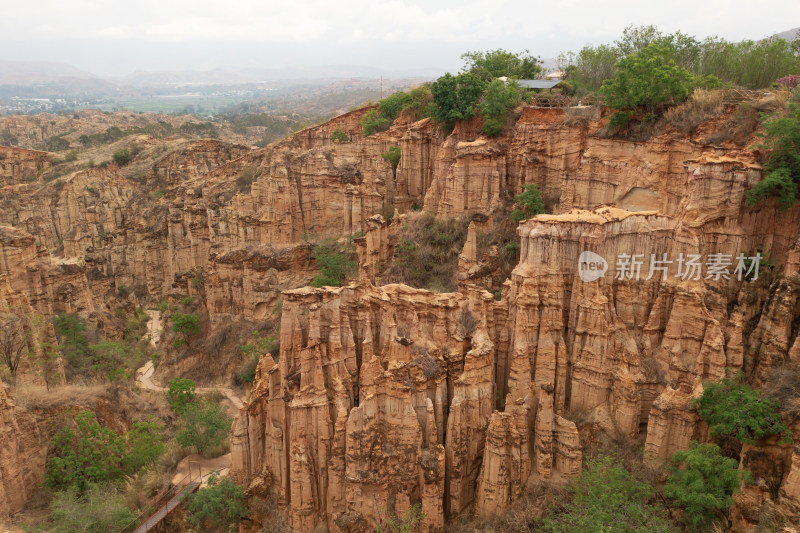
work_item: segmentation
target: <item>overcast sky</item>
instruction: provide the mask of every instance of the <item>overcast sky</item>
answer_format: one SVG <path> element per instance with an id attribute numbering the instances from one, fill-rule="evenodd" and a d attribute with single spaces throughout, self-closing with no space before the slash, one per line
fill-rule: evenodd
<path id="1" fill-rule="evenodd" d="M 732 40 L 755 39 L 800 26 L 800 0 L 741 1 L 737 0 L 592 0 L 527 1 L 507 0 L 447 0 L 424 2 L 416 0 L 169 0 L 4 0 L 0 26 L 0 59 L 62 61 L 100 75 L 117 75 L 143 70 L 302 66 L 344 64 L 403 69 L 416 68 L 458 70 L 462 51 L 504 48 L 515 52 L 527 48 L 535 55 L 554 58 L 562 50 L 576 50 L 587 43 L 612 42 L 627 25 L 655 24 L 665 31 L 681 30 L 701 38 L 715 34 Z"/>

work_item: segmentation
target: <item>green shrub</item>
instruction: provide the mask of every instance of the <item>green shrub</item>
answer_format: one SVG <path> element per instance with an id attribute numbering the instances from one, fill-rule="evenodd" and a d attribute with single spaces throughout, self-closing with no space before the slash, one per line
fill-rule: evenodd
<path id="1" fill-rule="evenodd" d="M 121 167 L 126 165 L 131 161 L 132 156 L 128 148 L 124 148 L 119 150 L 115 151 L 112 157 L 115 162 Z"/>
<path id="2" fill-rule="evenodd" d="M 188 494 L 186 498 L 186 507 L 188 511 L 188 521 L 193 527 L 205 530 L 207 526 L 228 531 L 237 531 L 239 523 L 247 517 L 248 512 L 245 503 L 246 497 L 244 491 L 226 476 L 221 478 L 214 473 L 208 480 L 207 486 L 194 493 Z"/>
<path id="3" fill-rule="evenodd" d="M 379 518 L 379 522 L 376 526 L 375 533 L 413 533 L 417 531 L 426 515 L 422 510 L 421 504 L 412 505 L 401 517 L 394 513 L 388 513 L 384 516 Z"/>
<path id="4" fill-rule="evenodd" d="M 195 401 L 195 384 L 191 379 L 185 378 L 175 378 L 169 382 L 168 396 L 170 405 L 174 411 L 179 412 L 185 407 Z"/>
<path id="5" fill-rule="evenodd" d="M 78 151 L 76 150 L 71 150 L 66 154 L 65 158 L 65 162 L 73 162 L 77 161 L 78 157 Z"/>
<path id="6" fill-rule="evenodd" d="M 765 120 L 763 125 L 764 129 L 763 141 L 758 147 L 767 153 L 767 159 L 764 165 L 765 176 L 759 183 L 746 193 L 746 202 L 751 205 L 755 204 L 763 198 L 774 193 L 779 197 L 777 203 L 780 210 L 785 210 L 792 206 L 796 201 L 800 179 L 800 103 L 790 103 L 788 112 L 783 116 L 772 116 Z"/>
<path id="7" fill-rule="evenodd" d="M 333 141 L 348 142 L 349 138 L 347 134 L 343 131 L 338 128 L 332 132 L 330 136 L 330 140 Z"/>
<path id="8" fill-rule="evenodd" d="M 542 531 L 563 533 L 616 532 L 672 532 L 677 530 L 665 515 L 664 509 L 649 502 L 655 494 L 653 487 L 638 480 L 611 457 L 588 458 L 580 478 L 569 485 L 568 490 L 572 497 L 572 501 L 560 507 L 552 507 L 544 517 Z"/>
<path id="9" fill-rule="evenodd" d="M 176 442 L 183 448 L 195 448 L 201 454 L 220 447 L 227 437 L 230 430 L 232 419 L 223 412 L 221 407 L 217 402 L 203 400 L 185 404 L 181 409 L 182 427 L 175 434 Z"/>
<path id="10" fill-rule="evenodd" d="M 742 382 L 742 376 L 739 374 L 732 378 L 724 378 L 718 382 L 706 384 L 701 398 L 694 400 L 693 405 L 709 425 L 712 436 L 732 436 L 742 442 L 751 444 L 760 439 L 773 435 L 783 434 L 785 439 L 791 440 L 791 434 L 780 419 L 779 404 L 763 397 L 761 393 Z"/>
<path id="11" fill-rule="evenodd" d="M 245 356 L 245 360 L 240 367 L 235 377 L 239 383 L 254 383 L 256 368 L 261 357 L 262 356 L 273 351 L 275 347 L 275 339 L 270 336 L 262 336 L 258 331 L 254 331 L 251 338 L 247 343 L 238 346 L 238 351 Z"/>
<path id="12" fill-rule="evenodd" d="M 384 115 L 377 109 L 371 109 L 364 114 L 361 119 L 361 124 L 364 137 L 369 136 L 374 133 L 387 130 L 391 125 L 392 120 L 388 117 Z"/>
<path id="13" fill-rule="evenodd" d="M 316 264 L 321 273 L 314 277 L 311 283 L 312 287 L 332 286 L 336 287 L 340 286 L 346 279 L 355 275 L 357 266 L 352 249 L 352 244 L 349 248 L 343 249 L 337 244 L 333 242 L 316 246 L 314 252 L 314 257 Z"/>
<path id="14" fill-rule="evenodd" d="M 527 184 L 523 186 L 523 192 L 515 196 L 515 203 L 516 207 L 511 216 L 513 220 L 518 221 L 529 219 L 538 214 L 544 213 L 545 209 L 541 193 L 536 184 Z"/>
<path id="15" fill-rule="evenodd" d="M 738 470 L 738 464 L 736 460 L 724 457 L 720 453 L 720 448 L 714 444 L 702 444 L 692 441 L 689 450 L 677 452 L 671 458 L 670 474 L 664 489 L 665 496 L 672 499 L 686 511 L 685 521 L 692 530 L 700 530 L 715 521 L 716 513 L 726 511 L 733 502 L 733 495 L 738 492 L 742 480 L 749 480 L 749 472 Z"/>
<path id="16" fill-rule="evenodd" d="M 412 98 L 410 94 L 405 92 L 397 92 L 378 102 L 378 109 L 383 116 L 393 121 L 400 113 L 403 109 L 410 105 Z"/>
<path id="17" fill-rule="evenodd" d="M 77 532 L 104 533 L 110 531 L 119 531 L 133 521 L 137 516 L 127 508 L 124 497 L 118 493 L 110 486 L 90 485 L 88 489 L 82 493 L 74 486 L 56 493 L 50 505 L 50 519 L 53 529 L 47 529 L 53 533 L 72 533 Z"/>

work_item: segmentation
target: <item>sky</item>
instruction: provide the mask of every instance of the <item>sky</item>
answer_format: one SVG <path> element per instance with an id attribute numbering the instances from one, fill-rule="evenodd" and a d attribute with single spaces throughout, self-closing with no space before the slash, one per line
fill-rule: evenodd
<path id="1" fill-rule="evenodd" d="M 40 60 L 64 62 L 101 76 L 123 75 L 136 71 L 263 67 L 273 68 L 324 65 L 361 65 L 394 70 L 427 69 L 456 71 L 461 66 L 460 55 L 465 51 L 503 48 L 515 52 L 526 49 L 543 58 L 553 58 L 560 52 L 613 41 L 627 25 L 653 24 L 668 32 L 679 30 L 701 38 L 715 34 L 731 40 L 756 39 L 800 26 L 800 3 L 796 0 L 766 0 L 757 2 L 734 0 L 606 0 L 602 1 L 562 0 L 556 2 L 504 0 L 288 0 L 127 0 L 3 0 L 3 15 L 0 19 L 0 60 Z"/>

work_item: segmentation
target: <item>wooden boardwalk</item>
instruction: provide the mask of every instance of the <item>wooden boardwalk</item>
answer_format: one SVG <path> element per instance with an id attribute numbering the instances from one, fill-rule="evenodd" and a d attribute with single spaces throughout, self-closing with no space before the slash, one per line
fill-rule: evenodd
<path id="1" fill-rule="evenodd" d="M 195 481 L 188 484 L 183 489 L 179 491 L 138 526 L 132 533 L 145 533 L 156 527 L 172 511 L 181 505 L 186 494 L 197 491 L 200 486 L 200 482 Z M 129 530 L 126 527 L 123 531 Z"/>

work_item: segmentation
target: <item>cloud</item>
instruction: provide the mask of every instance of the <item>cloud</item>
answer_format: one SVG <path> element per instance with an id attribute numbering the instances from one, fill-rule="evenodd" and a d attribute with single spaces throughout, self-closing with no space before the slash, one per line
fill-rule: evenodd
<path id="1" fill-rule="evenodd" d="M 500 48 L 512 50 L 527 48 L 536 55 L 551 57 L 564 50 L 575 50 L 590 42 L 597 44 L 614 40 L 627 25 L 655 24 L 665 31 L 681 30 L 701 38 L 715 34 L 731 39 L 758 38 L 788 29 L 780 21 L 800 21 L 800 3 L 795 0 L 768 0 L 760 2 L 758 12 L 770 16 L 754 16 L 753 3 L 736 0 L 673 0 L 665 10 L 663 1 L 641 0 L 565 0 L 547 3 L 528 0 L 301 0 L 283 1 L 231 0 L 141 0 L 136 2 L 113 0 L 38 1 L 8 0 L 0 21 L 0 58 L 13 59 L 44 51 L 51 56 L 37 58 L 63 60 L 59 55 L 76 54 L 92 47 L 76 44 L 91 42 L 99 55 L 115 52 L 129 62 L 142 63 L 137 51 L 162 48 L 162 60 L 179 56 L 178 49 L 214 50 L 225 47 L 227 57 L 268 49 L 272 54 L 258 57 L 262 63 L 279 63 L 284 56 L 313 65 L 330 56 L 342 62 L 389 60 L 407 65 L 456 62 L 461 51 Z M 74 60 L 91 63 L 93 55 Z"/>

